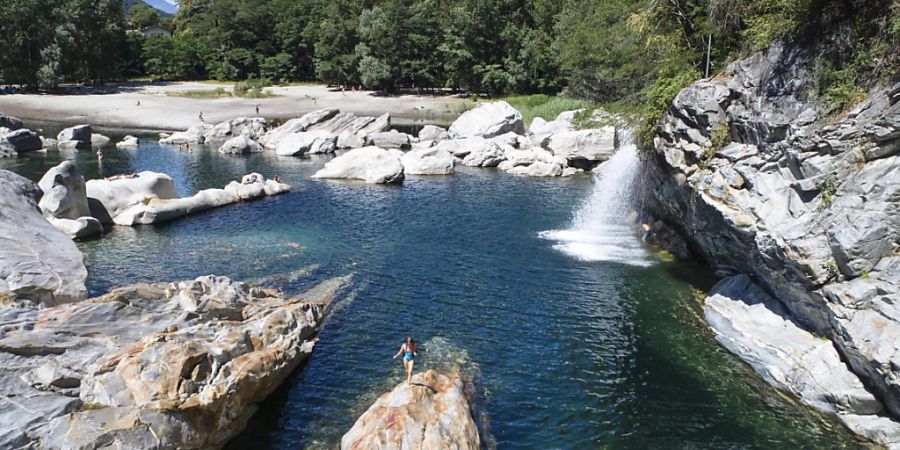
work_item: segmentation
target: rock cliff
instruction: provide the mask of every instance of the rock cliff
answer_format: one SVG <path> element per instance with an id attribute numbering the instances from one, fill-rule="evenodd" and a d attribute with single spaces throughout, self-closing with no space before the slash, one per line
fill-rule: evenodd
<path id="1" fill-rule="evenodd" d="M 896 420 L 900 415 L 900 213 L 900 79 L 873 90 L 848 113 L 833 115 L 815 95 L 814 53 L 805 49 L 778 44 L 731 65 L 724 74 L 691 85 L 678 95 L 663 120 L 650 155 L 646 190 L 656 193 L 649 203 L 651 211 L 682 234 L 695 252 L 722 273 L 746 273 L 783 305 L 790 319 L 804 329 L 831 341 L 842 359 Z"/>

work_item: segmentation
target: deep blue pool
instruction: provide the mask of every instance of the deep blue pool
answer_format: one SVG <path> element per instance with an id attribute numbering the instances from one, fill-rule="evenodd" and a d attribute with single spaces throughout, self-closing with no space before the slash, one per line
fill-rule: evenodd
<path id="1" fill-rule="evenodd" d="M 703 268 L 650 256 L 656 262 L 648 267 L 610 262 L 583 262 L 555 249 L 540 233 L 566 227 L 581 202 L 590 195 L 594 184 L 589 176 L 566 179 L 527 179 L 481 169 L 461 170 L 453 177 L 409 177 L 402 186 L 379 186 L 308 179 L 327 158 L 304 159 L 266 154 L 247 156 L 221 155 L 209 149 L 182 151 L 152 143 L 135 150 L 107 150 L 101 167 L 88 152 L 34 154 L 0 162 L 0 166 L 36 180 L 62 158 L 75 158 L 88 178 L 146 169 L 171 174 L 183 195 L 222 185 L 251 171 L 280 176 L 296 188 L 289 194 L 209 211 L 163 225 L 134 228 L 119 227 L 101 239 L 80 243 L 90 269 L 89 288 L 94 295 L 130 282 L 179 280 L 212 273 L 244 280 L 260 280 L 293 293 L 329 276 L 354 275 L 350 295 L 334 306 L 310 362 L 266 401 L 243 434 L 230 444 L 234 448 L 335 448 L 356 417 L 379 395 L 401 379 L 401 364 L 390 359 L 405 335 L 412 334 L 422 349 L 417 367 L 426 367 L 451 351 L 460 356 L 476 376 L 478 401 L 499 449 L 660 448 L 854 448 L 860 445 L 845 429 L 781 397 L 716 345 L 701 319 L 698 293 L 714 283 Z"/>

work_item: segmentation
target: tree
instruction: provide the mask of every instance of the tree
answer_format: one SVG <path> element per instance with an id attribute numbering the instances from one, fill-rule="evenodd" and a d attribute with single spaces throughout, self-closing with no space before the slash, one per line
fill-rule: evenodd
<path id="1" fill-rule="evenodd" d="M 141 3 L 134 6 L 130 11 L 131 22 L 134 24 L 137 29 L 141 29 L 160 24 L 160 15 L 157 10 L 145 4 Z"/>

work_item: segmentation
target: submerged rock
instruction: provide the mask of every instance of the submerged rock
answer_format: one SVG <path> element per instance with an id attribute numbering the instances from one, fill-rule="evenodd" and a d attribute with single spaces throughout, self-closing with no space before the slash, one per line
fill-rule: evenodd
<path id="1" fill-rule="evenodd" d="M 0 170 L 0 234 L 3 238 L 0 247 L 0 303 L 55 305 L 79 300 L 86 295 L 85 281 L 87 274 L 82 255 L 70 238 L 55 228 L 42 217 L 36 199 L 40 194 L 39 188 L 32 182 L 9 171 Z"/>
<path id="2" fill-rule="evenodd" d="M 312 178 L 327 179 L 359 179 L 371 184 L 398 183 L 404 181 L 404 168 L 399 158 L 388 151 L 377 147 L 372 146 L 351 150 L 331 160 L 320 170 L 314 174 Z"/>
<path id="3" fill-rule="evenodd" d="M 458 138 L 477 136 L 485 138 L 489 138 L 512 132 L 522 135 L 525 133 L 523 118 L 520 112 L 504 101 L 480 103 L 472 109 L 467 111 L 455 120 L 449 129 L 451 135 Z"/>
<path id="4" fill-rule="evenodd" d="M 311 354 L 325 305 L 343 291 L 348 279 L 329 280 L 298 297 L 288 298 L 277 291 L 250 286 L 221 277 L 207 276 L 179 283 L 140 284 L 117 289 L 101 297 L 39 311 L 34 309 L 17 311 L 17 320 L 7 325 L 0 339 L 0 362 L 7 368 L 0 376 L 0 421 L 16 426 L 0 432 L 0 447 L 55 448 L 104 448 L 112 442 L 122 448 L 217 448 L 241 431 L 260 403 Z"/>
<path id="5" fill-rule="evenodd" d="M 474 450 L 480 448 L 479 432 L 470 412 L 469 401 L 464 384 L 458 373 L 445 374 L 430 370 L 413 376 L 411 384 L 401 383 L 392 391 L 382 396 L 357 420 L 352 428 L 341 439 L 341 450 L 362 449 L 408 449 L 437 450 L 441 449 Z"/>

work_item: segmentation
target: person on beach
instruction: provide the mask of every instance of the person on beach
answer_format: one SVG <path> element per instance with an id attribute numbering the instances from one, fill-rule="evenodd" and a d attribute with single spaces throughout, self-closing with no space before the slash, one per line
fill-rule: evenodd
<path id="1" fill-rule="evenodd" d="M 202 111 L 199 114 L 199 119 L 201 123 L 205 123 L 204 120 L 203 114 Z"/>
<path id="2" fill-rule="evenodd" d="M 417 354 L 416 345 L 411 337 L 407 337 L 405 341 L 401 346 L 398 352 L 394 355 L 393 359 L 397 359 L 402 353 L 403 357 L 402 362 L 407 374 L 407 384 L 411 384 L 411 379 L 414 366 L 414 359 Z"/>
<path id="3" fill-rule="evenodd" d="M 259 116 L 259 104 L 257 104 L 255 108 L 256 115 Z"/>

